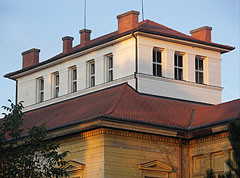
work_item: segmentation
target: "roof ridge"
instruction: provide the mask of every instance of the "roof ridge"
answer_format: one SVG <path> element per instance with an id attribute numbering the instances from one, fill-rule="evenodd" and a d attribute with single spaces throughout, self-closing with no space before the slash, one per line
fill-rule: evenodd
<path id="1" fill-rule="evenodd" d="M 157 25 L 159 25 L 163 27 L 173 31 L 177 33 L 179 33 L 186 36 L 191 37 L 191 36 L 186 34 L 173 29 L 174 28 L 169 28 L 169 27 L 162 24 L 160 24 L 154 21 L 150 20 L 147 20 Z"/>
<path id="2" fill-rule="evenodd" d="M 113 112 L 119 104 L 122 98 L 125 93 L 128 86 L 128 84 L 125 84 L 125 88 L 124 88 L 122 93 L 117 101 L 113 107 L 108 110 L 105 114 L 106 115 L 110 115 L 112 112 L 113 114 Z"/>

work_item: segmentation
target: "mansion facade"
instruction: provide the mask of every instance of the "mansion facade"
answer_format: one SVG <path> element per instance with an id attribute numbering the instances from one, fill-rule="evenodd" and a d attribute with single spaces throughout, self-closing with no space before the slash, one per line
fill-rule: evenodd
<path id="1" fill-rule="evenodd" d="M 69 162 L 67 169 L 71 177 L 77 178 L 151 178 L 183 178 L 204 177 L 206 169 L 212 168 L 216 174 L 221 174 L 229 170 L 224 162 L 232 153 L 231 146 L 228 140 L 227 123 L 238 117 L 240 110 L 240 99 L 225 103 L 221 103 L 221 93 L 223 89 L 221 85 L 221 54 L 230 52 L 234 47 L 211 42 L 211 27 L 206 26 L 189 31 L 191 35 L 184 34 L 150 20 L 138 21 L 139 11 L 130 11 L 117 16 L 118 22 L 118 29 L 113 32 L 91 40 L 91 30 L 85 29 L 80 30 L 80 45 L 72 46 L 74 38 L 69 36 L 62 37 L 63 49 L 61 53 L 43 62 L 39 62 L 39 49 L 34 48 L 22 53 L 22 69 L 6 74 L 5 77 L 16 81 L 17 85 L 16 93 L 17 101 L 24 101 L 24 132 L 27 133 L 27 129 L 34 125 L 46 124 L 49 136 L 57 141 L 60 145 L 60 151 L 69 151 L 67 158 Z"/>

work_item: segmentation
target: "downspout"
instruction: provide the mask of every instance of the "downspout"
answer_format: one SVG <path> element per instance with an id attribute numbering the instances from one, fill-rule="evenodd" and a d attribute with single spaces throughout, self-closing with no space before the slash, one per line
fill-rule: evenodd
<path id="1" fill-rule="evenodd" d="M 135 69 L 134 78 L 136 79 L 135 86 L 136 91 L 138 91 L 138 81 L 137 77 L 138 71 L 138 51 L 137 38 L 134 33 L 135 32 L 131 32 L 132 35 L 135 39 Z"/>
<path id="2" fill-rule="evenodd" d="M 182 141 L 180 137 L 179 139 L 179 178 L 183 177 L 182 176 L 182 142 L 181 144 Z"/>
<path id="3" fill-rule="evenodd" d="M 16 91 L 15 96 L 15 104 L 19 103 L 18 102 L 17 97 L 18 99 L 18 80 L 14 80 L 16 81 L 16 88 L 15 93 Z"/>

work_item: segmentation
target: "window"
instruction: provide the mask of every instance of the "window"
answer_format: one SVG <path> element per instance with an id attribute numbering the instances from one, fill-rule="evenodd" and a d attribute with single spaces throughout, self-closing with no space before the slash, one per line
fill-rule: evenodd
<path id="1" fill-rule="evenodd" d="M 38 92 L 37 101 L 39 102 L 43 102 L 44 100 L 44 79 L 43 78 L 39 78 L 38 81 L 37 88 L 38 86 Z"/>
<path id="2" fill-rule="evenodd" d="M 177 53 L 175 53 L 174 58 L 174 76 L 176 80 L 183 80 L 183 56 L 181 54 Z"/>
<path id="3" fill-rule="evenodd" d="M 111 55 L 109 56 L 107 56 L 106 67 L 107 72 L 106 70 L 106 76 L 107 82 L 113 81 L 113 56 Z"/>
<path id="4" fill-rule="evenodd" d="M 154 49 L 153 52 L 153 75 L 156 76 L 157 76 L 161 77 L 162 75 L 162 58 L 161 51 L 160 51 L 156 49 Z"/>
<path id="5" fill-rule="evenodd" d="M 87 71 L 89 71 L 88 78 L 89 76 L 88 82 L 89 80 L 88 84 L 89 82 L 88 86 L 90 87 L 94 87 L 95 85 L 95 64 L 94 60 L 92 60 L 88 62 L 88 66 L 89 70 Z"/>
<path id="6" fill-rule="evenodd" d="M 59 73 L 57 72 L 53 74 L 53 97 L 56 98 L 59 96 Z"/>
<path id="7" fill-rule="evenodd" d="M 71 67 L 70 70 L 70 90 L 72 93 L 77 91 L 77 69 L 74 65 L 74 67 Z"/>
<path id="8" fill-rule="evenodd" d="M 203 70 L 203 60 L 200 56 L 196 56 L 195 61 L 195 79 L 196 83 L 202 84 L 204 83 L 203 76 L 204 75 Z"/>

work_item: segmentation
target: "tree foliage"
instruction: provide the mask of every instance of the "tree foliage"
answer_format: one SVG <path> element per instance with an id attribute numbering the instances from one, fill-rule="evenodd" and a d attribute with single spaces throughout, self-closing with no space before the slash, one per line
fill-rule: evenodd
<path id="1" fill-rule="evenodd" d="M 230 169 L 231 170 L 222 175 L 218 175 L 218 178 L 240 178 L 240 113 L 237 118 L 229 123 L 228 128 L 229 136 L 229 140 L 231 144 L 233 151 L 233 159 L 227 159 L 226 163 Z M 208 169 L 206 172 L 206 178 L 214 178 L 216 177 L 212 169 Z"/>
<path id="2" fill-rule="evenodd" d="M 58 153 L 59 145 L 55 143 L 51 140 L 47 139 L 46 126 L 44 125 L 38 126 L 40 127 L 34 126 L 28 130 L 28 134 L 24 137 L 22 136 L 23 130 L 21 127 L 23 123 L 23 111 L 22 113 L 23 106 L 21 102 L 15 105 L 10 100 L 10 107 L 4 106 L 3 107 L 8 113 L 4 113 L 4 118 L 0 120 L 0 178 L 18 178 L 22 177 L 27 178 L 55 177 L 69 176 L 63 166 L 67 163 L 64 159 L 68 152 Z"/>
<path id="3" fill-rule="evenodd" d="M 237 119 L 231 122 L 230 123 L 228 127 L 229 134 L 229 138 L 233 151 L 233 160 L 229 159 L 226 162 L 226 163 L 231 171 L 233 171 L 237 177 L 240 177 L 240 113 Z"/>

